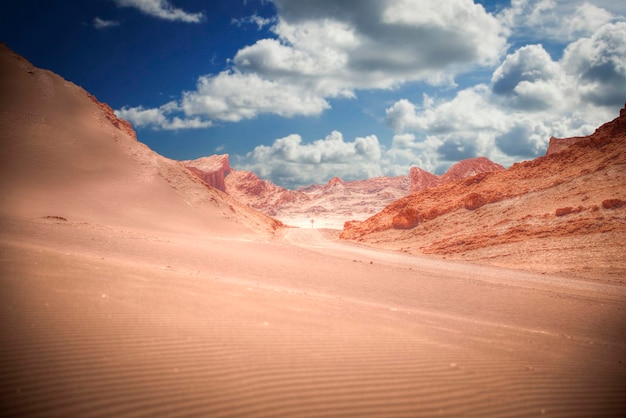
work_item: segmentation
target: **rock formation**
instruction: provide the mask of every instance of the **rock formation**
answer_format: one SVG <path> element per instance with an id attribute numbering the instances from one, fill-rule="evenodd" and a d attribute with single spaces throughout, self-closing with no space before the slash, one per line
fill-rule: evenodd
<path id="1" fill-rule="evenodd" d="M 225 178 L 231 171 L 228 154 L 222 155 L 215 155 L 194 160 L 180 161 L 183 165 L 197 176 L 208 185 L 224 192 L 226 192 Z"/>
<path id="2" fill-rule="evenodd" d="M 434 174 L 428 172 L 418 167 L 413 166 L 415 167 L 411 167 L 409 175 L 411 183 L 410 192 L 414 192 L 427 189 L 435 186 L 441 183 L 440 177 Z"/>
<path id="3" fill-rule="evenodd" d="M 485 173 L 444 184 L 409 195 L 385 207 L 382 211 L 363 222 L 347 222 L 341 238 L 417 254 L 437 254 L 468 260 L 483 260 L 510 266 L 532 264 L 533 259 L 543 258 L 539 265 L 545 265 L 545 257 L 550 257 L 555 271 L 580 271 L 580 256 L 589 264 L 589 269 L 613 276 L 626 273 L 626 203 L 626 112 L 623 108 L 618 118 L 600 127 L 592 135 L 563 142 L 571 144 L 559 152 L 552 150 L 547 156 L 516 164 L 507 170 Z"/>
<path id="4" fill-rule="evenodd" d="M 225 180 L 227 193 L 244 203 L 271 216 L 277 216 L 281 214 L 283 208 L 293 205 L 298 206 L 306 203 L 309 199 L 306 195 L 297 191 L 291 191 L 276 185 L 270 181 L 261 179 L 254 173 L 246 171 L 232 170 Z"/>
<path id="5" fill-rule="evenodd" d="M 270 181 L 261 179 L 255 173 L 231 169 L 227 154 L 206 157 L 195 160 L 182 161 L 182 164 L 208 185 L 227 193 L 244 203 L 269 215 L 286 221 L 312 217 L 333 219 L 333 225 L 326 225 L 340 228 L 347 219 L 363 220 L 382 209 L 388 204 L 414 191 L 423 190 L 438 185 L 477 174 L 504 170 L 503 167 L 483 157 L 464 160 L 455 164 L 442 176 L 438 176 L 416 167 L 411 168 L 409 176 L 381 177 L 346 182 L 338 177 L 331 178 L 326 184 L 305 186 L 295 190 L 288 190 L 274 184 Z"/>
<path id="6" fill-rule="evenodd" d="M 545 155 L 551 155 L 562 151 L 568 147 L 580 141 L 585 139 L 587 137 L 581 137 L 561 138 L 551 137 L 549 140 L 549 145 Z"/>
<path id="7" fill-rule="evenodd" d="M 441 183 L 446 183 L 474 176 L 478 174 L 496 172 L 504 170 L 504 167 L 491 161 L 485 157 L 478 157 L 476 158 L 471 158 L 460 161 L 449 168 L 447 172 L 440 177 Z"/>
<path id="8" fill-rule="evenodd" d="M 219 155 L 181 162 L 193 173 L 206 184 L 224 191 L 239 201 L 278 219 L 287 222 L 297 223 L 310 218 L 327 219 L 326 223 L 320 222 L 316 225 L 340 228 L 347 218 L 355 218 L 365 219 L 391 202 L 408 194 L 410 181 L 407 176 L 383 177 L 354 181 L 345 181 L 335 176 L 323 185 L 312 185 L 293 190 L 288 190 L 269 181 L 260 179 L 255 173 L 231 169 L 227 155 Z"/>
<path id="9" fill-rule="evenodd" d="M 451 166 L 446 173 L 440 176 L 435 175 L 425 171 L 417 167 L 412 167 L 410 172 L 411 184 L 410 192 L 415 192 L 427 189 L 431 187 L 465 178 L 474 176 L 481 173 L 495 172 L 504 170 L 504 167 L 491 161 L 485 157 L 477 157 L 463 160 Z"/>

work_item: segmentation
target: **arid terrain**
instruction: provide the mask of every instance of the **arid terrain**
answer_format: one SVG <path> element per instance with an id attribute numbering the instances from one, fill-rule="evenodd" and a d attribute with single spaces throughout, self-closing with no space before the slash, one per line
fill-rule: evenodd
<path id="1" fill-rule="evenodd" d="M 588 137 L 552 139 L 546 156 L 516 164 L 507 170 L 482 174 L 414 193 L 389 205 L 379 213 L 363 222 L 348 222 L 341 238 L 414 254 L 437 254 L 450 258 L 524 269 L 544 273 L 558 273 L 568 277 L 586 278 L 611 283 L 626 285 L 626 107 L 616 119 L 605 124 Z"/>
<path id="2" fill-rule="evenodd" d="M 452 208 L 423 223 L 421 217 L 400 219 L 394 203 L 365 222 L 348 226 L 343 233 L 354 241 L 339 240 L 339 229 L 289 228 L 205 183 L 181 163 L 158 155 L 137 141 L 132 128 L 82 89 L 52 73 L 38 69 L 3 46 L 0 50 L 0 284 L 0 400 L 2 416 L 198 416 L 221 417 L 378 416 L 536 416 L 575 417 L 622 416 L 626 408 L 626 290 L 623 265 L 624 210 L 602 202 L 619 200 L 617 181 L 624 183 L 623 144 L 577 143 L 563 152 L 504 171 L 449 183 L 404 197 L 405 216 L 421 214 L 421 202 L 429 202 L 440 193 L 466 187 L 481 198 L 466 199 L 466 192 L 435 207 Z M 495 245 L 462 247 L 459 241 L 480 225 L 469 216 L 493 219 L 497 207 L 502 221 L 517 224 L 530 213 L 527 225 L 557 232 L 544 242 L 541 235 L 515 240 L 507 224 L 498 225 L 504 232 Z M 547 198 L 556 175 L 524 176 L 546 161 L 575 161 L 554 166 L 563 175 L 561 200 Z M 530 259 L 511 270 L 476 255 L 494 248 Z M 500 195 L 488 193 L 491 179 L 506 172 L 515 186 Z M 568 235 L 566 225 L 589 225 L 591 216 L 604 232 Z M 581 162 L 595 161 L 599 152 L 606 157 L 605 165 L 583 175 Z M 414 237 L 418 232 L 436 238 L 430 246 Z M 444 259 L 442 255 L 479 260 L 482 264 Z M 556 217 L 556 209 L 572 207 L 570 212 Z M 531 252 L 545 242 L 540 258 Z M 586 272 L 583 256 L 594 262 Z M 465 201 L 472 209 L 456 207 Z M 401 246 L 405 252 L 384 249 Z"/>

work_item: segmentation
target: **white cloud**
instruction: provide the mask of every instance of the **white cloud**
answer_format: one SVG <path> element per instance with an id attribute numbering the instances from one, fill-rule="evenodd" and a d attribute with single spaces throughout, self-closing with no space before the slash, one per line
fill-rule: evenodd
<path id="1" fill-rule="evenodd" d="M 272 113 L 286 117 L 297 115 L 315 115 L 329 107 L 328 103 L 322 98 L 309 91 L 305 85 L 282 85 L 274 81 L 262 78 L 256 74 L 244 74 L 232 71 L 226 71 L 212 77 L 206 76 L 200 77 L 195 91 L 185 92 L 181 102 L 181 108 L 187 116 L 200 116 L 234 122 L 255 117 L 260 113 Z"/>
<path id="2" fill-rule="evenodd" d="M 415 150 L 420 142 L 407 135 L 427 137 L 431 143 L 424 142 L 420 150 L 428 155 L 437 154 L 439 163 L 484 155 L 504 165 L 508 165 L 522 158 L 533 158 L 544 153 L 550 136 L 564 137 L 589 134 L 602 123 L 613 118 L 626 99 L 626 23 L 606 24 L 588 38 L 583 38 L 569 45 L 560 61 L 554 61 L 541 45 L 531 45 L 522 47 L 507 56 L 493 72 L 490 85 L 480 84 L 462 89 L 451 99 L 438 101 L 426 95 L 421 106 L 404 99 L 398 101 L 386 110 L 387 124 L 399 134 L 394 139 L 394 147 Z"/>
<path id="3" fill-rule="evenodd" d="M 154 129 L 172 130 L 187 129 L 193 129 L 206 128 L 213 125 L 211 121 L 203 120 L 197 117 L 183 119 L 177 116 L 169 119 L 167 115 L 179 109 L 175 103 L 170 102 L 158 108 L 145 109 L 141 106 L 135 107 L 124 107 L 115 111 L 115 115 L 132 123 L 135 128 L 143 128 L 148 127 Z"/>
<path id="4" fill-rule="evenodd" d="M 541 45 L 529 45 L 523 47 L 506 57 L 504 61 L 494 72 L 491 80 L 493 93 L 503 97 L 507 106 L 532 111 L 559 107 L 571 94 L 570 88 L 571 82 L 565 74 L 560 65 L 551 58 Z"/>
<path id="5" fill-rule="evenodd" d="M 179 21 L 189 23 L 200 23 L 204 18 L 204 14 L 200 12 L 196 13 L 190 13 L 173 6 L 166 0 L 114 0 L 118 7 L 130 7 L 135 8 L 147 15 L 166 20 L 175 21 Z"/>
<path id="6" fill-rule="evenodd" d="M 456 73 L 480 66 L 495 63 L 503 52 L 506 44 L 500 23 L 481 6 L 470 0 L 449 0 L 444 8 L 437 0 L 396 0 L 384 2 L 369 0 L 331 1 L 275 0 L 281 18 L 274 29 L 282 46 L 306 57 L 313 64 L 304 75 L 313 75 L 317 82 L 325 81 L 319 93 L 331 96 L 342 90 L 394 87 L 408 81 L 448 80 Z M 254 61 L 246 70 L 273 77 L 279 76 L 272 65 L 264 65 L 272 60 Z M 288 69 L 288 76 L 301 76 L 301 70 L 297 66 Z M 264 48 L 261 42 L 247 48 L 248 52 Z M 267 57 L 273 52 L 264 50 L 262 56 Z M 334 84 L 334 88 L 328 88 L 328 84 Z"/>
<path id="7" fill-rule="evenodd" d="M 234 25 L 254 24 L 260 29 L 269 27 L 274 36 L 243 47 L 229 60 L 229 68 L 217 74 L 200 76 L 194 89 L 182 93 L 179 99 L 156 108 L 124 107 L 117 113 L 140 127 L 159 129 L 203 128 L 217 121 L 237 122 L 269 113 L 283 117 L 318 115 L 331 108 L 331 99 L 343 98 L 356 99 L 360 90 L 393 90 L 411 83 L 386 110 L 386 122 L 396 134 L 387 148 L 374 135 L 347 140 L 336 130 L 326 137 L 309 143 L 294 134 L 257 147 L 245 156 L 233 156 L 237 165 L 287 187 L 324 182 L 335 174 L 347 180 L 382 175 L 406 174 L 412 164 L 438 174 L 460 159 L 483 155 L 504 165 L 543 154 L 550 136 L 584 135 L 613 117 L 626 98 L 626 25 L 623 11 L 611 0 L 578 1 L 562 0 L 511 0 L 511 5 L 492 15 L 471 0 L 436 0 L 274 0 L 278 15 L 273 20 L 255 16 L 233 21 Z M 421 103 L 416 103 L 410 92 L 427 84 L 446 88 L 442 99 L 436 93 L 424 94 Z M 174 9 L 164 1 L 115 0 L 120 3 L 157 5 L 161 9 Z M 507 41 L 520 46 L 506 53 Z M 460 88 L 455 83 L 467 83 Z"/>
<path id="8" fill-rule="evenodd" d="M 610 12 L 602 8 L 586 2 L 577 8 L 576 13 L 567 20 L 566 27 L 568 32 L 573 35 L 590 35 L 600 28 L 615 19 Z"/>
<path id="9" fill-rule="evenodd" d="M 577 83 L 582 99 L 601 106 L 622 106 L 626 98 L 626 22 L 606 25 L 588 38 L 583 38 L 571 44 L 566 48 L 562 61 L 563 67 L 577 79 Z"/>
<path id="10" fill-rule="evenodd" d="M 239 19 L 232 19 L 232 23 L 240 27 L 246 24 L 256 24 L 258 29 L 260 30 L 267 26 L 274 24 L 277 20 L 274 18 L 265 18 L 255 14 L 250 16 Z"/>
<path id="11" fill-rule="evenodd" d="M 616 19 L 615 15 L 609 10 L 616 8 L 616 2 L 595 1 L 598 5 L 587 2 L 577 2 L 569 0 L 512 0 L 510 7 L 503 10 L 498 16 L 500 20 L 512 33 L 514 37 L 541 39 L 539 38 L 561 41 L 571 41 L 581 36 L 589 36 L 604 25 Z"/>
<path id="12" fill-rule="evenodd" d="M 330 108 L 328 98 L 355 98 L 358 89 L 390 89 L 412 81 L 453 85 L 454 74 L 496 63 L 505 50 L 506 40 L 497 19 L 471 0 L 448 0 L 446 7 L 441 7 L 440 0 L 395 0 L 384 2 L 369 0 L 332 1 L 274 0 L 278 13 L 272 30 L 277 38 L 262 39 L 239 50 L 231 61 L 232 68 L 218 74 L 199 77 L 196 89 L 184 93 L 179 104 L 186 117 L 195 116 L 210 120 L 238 121 L 266 113 L 287 117 L 298 115 L 317 115 Z M 167 3 L 147 0 L 116 0 L 117 4 L 131 5 L 146 11 L 167 9 Z M 248 19 L 261 27 L 270 24 L 268 20 L 252 16 Z"/>
<path id="13" fill-rule="evenodd" d="M 103 29 L 111 27 L 119 26 L 120 22 L 113 20 L 106 20 L 99 17 L 95 17 L 93 21 L 93 24 L 94 28 L 99 29 Z"/>
<path id="14" fill-rule="evenodd" d="M 238 167 L 253 171 L 261 177 L 270 178 L 278 184 L 291 188 L 314 183 L 323 183 L 333 176 L 338 176 L 347 180 L 352 180 L 382 175 L 381 160 L 383 150 L 376 136 L 360 137 L 351 142 L 345 141 L 342 134 L 338 131 L 334 131 L 324 138 L 316 140 L 310 143 L 304 143 L 301 136 L 294 134 L 275 140 L 271 146 L 262 145 L 258 146 L 245 156 L 235 156 L 235 161 Z"/>

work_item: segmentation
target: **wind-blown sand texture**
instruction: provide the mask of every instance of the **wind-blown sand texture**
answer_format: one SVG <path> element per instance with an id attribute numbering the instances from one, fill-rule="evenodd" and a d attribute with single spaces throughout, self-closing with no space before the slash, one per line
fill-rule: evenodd
<path id="1" fill-rule="evenodd" d="M 338 241 L 334 230 L 285 228 L 194 180 L 185 169 L 141 146 L 80 89 L 48 72 L 40 71 L 3 49 L 0 54 L 0 129 L 2 144 L 0 151 L 0 337 L 0 416 L 205 416 L 209 417 L 386 416 L 621 416 L 625 410 L 626 344 L 623 333 L 626 316 L 626 288 L 620 286 L 381 251 Z"/>

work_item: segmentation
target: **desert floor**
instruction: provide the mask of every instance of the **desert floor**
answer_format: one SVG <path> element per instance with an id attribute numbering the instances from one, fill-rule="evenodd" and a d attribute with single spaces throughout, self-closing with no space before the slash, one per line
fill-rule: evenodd
<path id="1" fill-rule="evenodd" d="M 259 240 L 244 236 L 221 237 L 80 223 L 53 218 L 3 219 L 0 237 L 0 328 L 0 400 L 3 416 L 268 416 L 621 416 L 626 410 L 626 287 L 381 251 L 336 241 L 337 231 L 309 228 L 286 228 L 278 237 Z"/>

